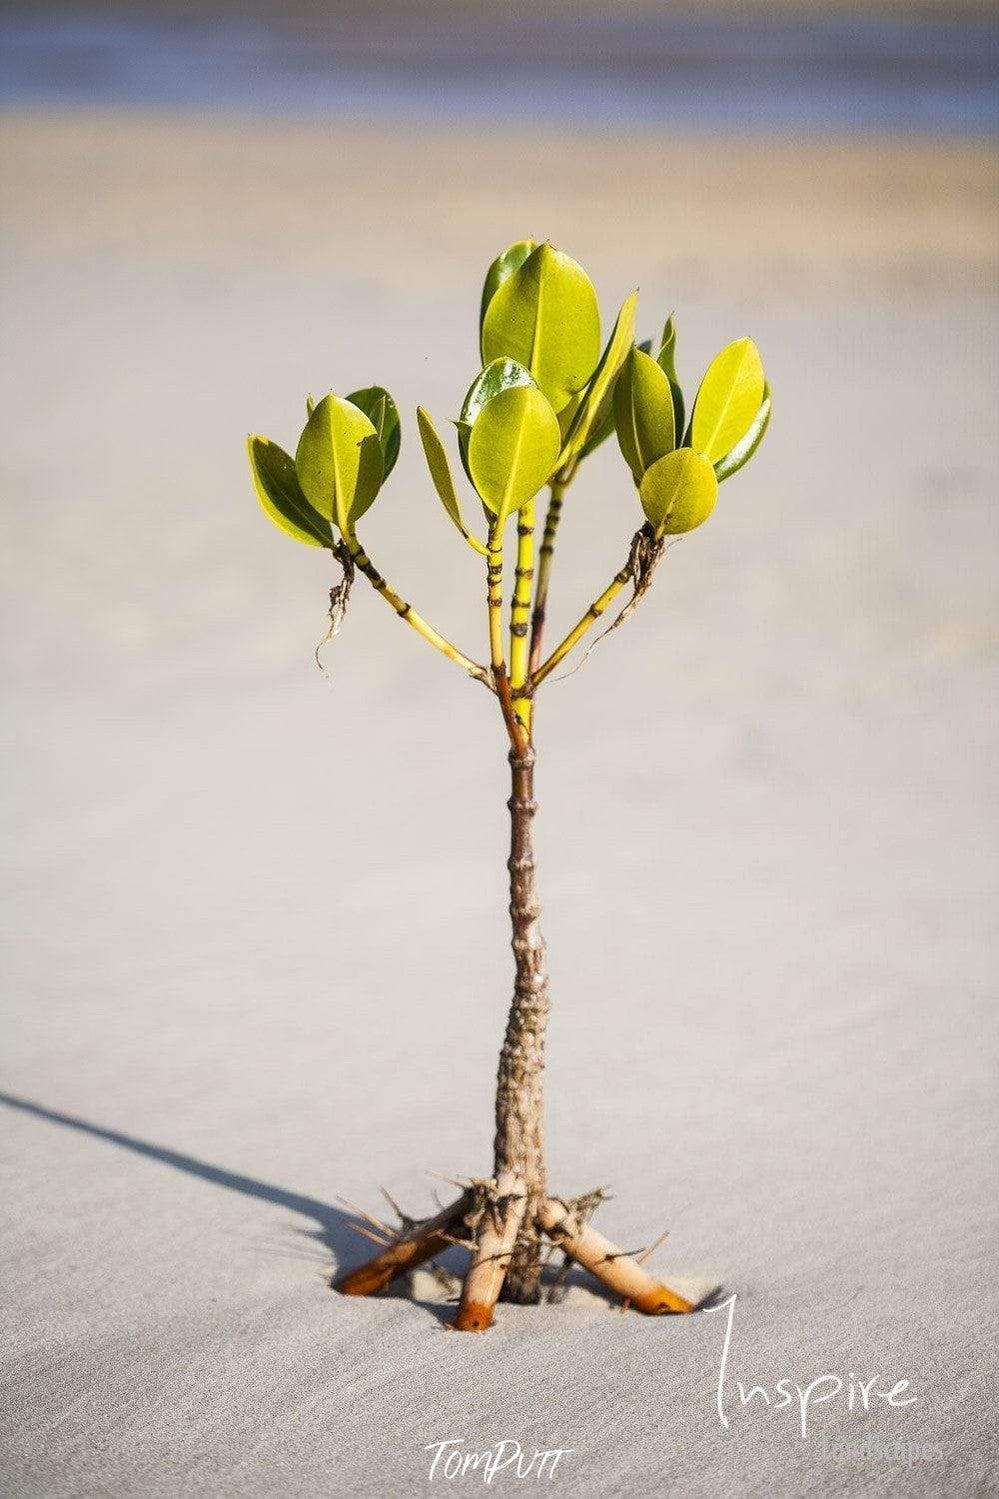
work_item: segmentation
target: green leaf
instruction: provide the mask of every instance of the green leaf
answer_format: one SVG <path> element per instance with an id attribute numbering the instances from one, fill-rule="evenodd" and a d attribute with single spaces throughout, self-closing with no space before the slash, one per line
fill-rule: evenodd
<path id="1" fill-rule="evenodd" d="M 675 431 L 678 436 L 684 432 L 685 404 L 675 365 L 676 329 L 672 313 L 666 323 L 656 361 L 669 379 L 673 397 L 675 420 Z"/>
<path id="2" fill-rule="evenodd" d="M 672 382 L 679 382 L 675 366 L 676 329 L 673 316 L 671 313 L 665 325 L 657 357 L 657 362 Z"/>
<path id="3" fill-rule="evenodd" d="M 481 297 L 479 326 L 480 346 L 481 352 L 482 329 L 487 309 L 493 297 L 501 284 L 518 269 L 537 246 L 534 240 L 528 239 L 513 243 L 496 258 L 490 266 L 486 276 Z M 483 363 L 487 362 L 483 353 Z"/>
<path id="4" fill-rule="evenodd" d="M 769 426 L 772 409 L 772 401 L 769 383 L 765 381 L 763 399 L 757 415 L 743 438 L 721 459 L 714 463 L 715 472 L 719 482 L 731 476 L 747 463 L 757 450 Z"/>
<path id="5" fill-rule="evenodd" d="M 310 545 L 331 548 L 334 543 L 330 523 L 315 510 L 301 491 L 293 459 L 278 446 L 259 434 L 248 437 L 247 446 L 254 486 L 261 506 L 270 519 L 283 531 L 297 540 Z"/>
<path id="6" fill-rule="evenodd" d="M 382 482 L 383 464 L 381 447 L 373 423 L 353 403 L 330 394 L 318 402 L 303 431 L 296 452 L 295 465 L 301 488 L 315 509 L 328 519 L 334 520 L 341 532 L 347 532 L 374 501 Z"/>
<path id="7" fill-rule="evenodd" d="M 528 369 L 513 359 L 501 357 L 492 361 L 481 370 L 470 387 L 462 404 L 459 420 L 461 424 L 471 428 L 480 412 L 491 399 L 501 391 L 519 386 L 536 388 L 536 382 Z"/>
<path id="8" fill-rule="evenodd" d="M 417 407 L 418 427 L 428 467 L 435 487 L 446 512 L 460 533 L 473 549 L 485 555 L 486 549 L 465 527 L 446 451 L 429 414 L 423 407 Z"/>
<path id="9" fill-rule="evenodd" d="M 528 369 L 557 414 L 589 381 L 600 355 L 600 317 L 595 289 L 584 271 L 573 259 L 544 243 L 533 250 L 524 262 L 500 284 L 488 304 L 482 326 L 482 356 L 485 363 L 506 355 Z"/>
<path id="10" fill-rule="evenodd" d="M 638 295 L 636 290 L 624 301 L 610 338 L 588 384 L 564 446 L 563 460 L 592 451 L 602 439 L 598 434 L 611 421 L 614 384 L 633 342 Z"/>
<path id="11" fill-rule="evenodd" d="M 713 462 L 723 457 L 745 436 L 761 406 L 765 380 L 759 353 L 751 338 L 742 338 L 727 346 L 711 363 L 698 390 L 691 419 L 690 438 L 692 447 Z"/>
<path id="12" fill-rule="evenodd" d="M 468 461 L 474 484 L 483 502 L 502 524 L 510 513 L 518 509 L 536 494 L 549 477 L 558 462 L 561 440 L 557 419 L 546 397 L 535 387 L 518 386 L 500 391 L 482 408 L 472 428 L 468 445 Z"/>
<path id="13" fill-rule="evenodd" d="M 718 482 L 711 463 L 700 454 L 689 448 L 680 448 L 659 459 L 647 469 L 640 486 L 640 498 L 646 516 L 658 535 L 683 533 L 696 528 L 709 517 L 716 501 Z"/>
<path id="14" fill-rule="evenodd" d="M 372 386 L 352 392 L 345 398 L 367 415 L 375 429 L 382 450 L 383 464 L 382 484 L 388 478 L 398 458 L 401 441 L 401 423 L 397 407 L 389 392 L 380 386 Z"/>
<path id="15" fill-rule="evenodd" d="M 576 394 L 558 414 L 559 426 L 563 441 L 563 453 L 565 441 L 575 421 L 580 408 L 585 398 L 585 390 Z"/>
<path id="16" fill-rule="evenodd" d="M 455 423 L 458 433 L 460 457 L 470 483 L 474 483 L 468 464 L 468 440 L 474 421 L 487 402 L 502 390 L 519 386 L 537 387 L 528 369 L 514 360 L 502 357 L 490 362 L 479 372 L 465 396 L 459 417 Z"/>
<path id="17" fill-rule="evenodd" d="M 311 416 L 315 406 L 315 402 L 314 398 L 311 394 L 307 394 L 305 401 L 306 406 L 307 418 Z"/>
<path id="18" fill-rule="evenodd" d="M 579 456 L 580 461 L 587 457 L 605 442 L 615 430 L 613 403 L 610 402 L 581 450 Z"/>
<path id="19" fill-rule="evenodd" d="M 621 451 L 632 472 L 635 483 L 639 485 L 646 470 L 658 459 L 673 451 L 676 445 L 674 406 L 670 381 L 658 363 L 647 354 L 633 347 L 624 363 L 615 385 L 613 399 L 615 422 Z"/>

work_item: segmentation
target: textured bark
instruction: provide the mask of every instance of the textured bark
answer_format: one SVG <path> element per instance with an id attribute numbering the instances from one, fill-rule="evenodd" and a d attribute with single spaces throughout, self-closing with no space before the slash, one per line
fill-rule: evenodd
<path id="1" fill-rule="evenodd" d="M 492 1325 L 494 1308 L 501 1291 L 525 1211 L 524 1183 L 514 1173 L 505 1173 L 496 1181 L 495 1194 L 484 1208 L 470 1267 L 464 1281 L 455 1326 L 459 1331 L 485 1331 Z"/>
<path id="2" fill-rule="evenodd" d="M 549 1005 L 545 946 L 540 927 L 540 909 L 536 886 L 532 828 L 536 807 L 533 792 L 534 752 L 530 746 L 524 752 L 511 751 L 512 795 L 508 804 L 511 813 L 510 908 L 515 969 L 515 988 L 498 1068 L 494 1175 L 514 1173 L 524 1181 L 527 1199 L 526 1209 L 502 1292 L 506 1300 L 529 1303 L 538 1300 L 541 1250 L 537 1219 L 546 1194 L 543 1093 L 544 1047 Z"/>
<path id="3" fill-rule="evenodd" d="M 650 1275 L 636 1259 L 628 1255 L 587 1224 L 580 1223 L 566 1205 L 556 1199 L 550 1199 L 541 1207 L 540 1222 L 545 1231 L 566 1254 L 642 1312 L 651 1315 L 666 1313 L 687 1313 L 695 1310 L 694 1304 Z"/>
<path id="4" fill-rule="evenodd" d="M 364 1296 L 375 1294 L 399 1276 L 434 1257 L 447 1247 L 449 1237 L 470 1207 L 474 1198 L 467 1192 L 434 1217 L 415 1224 L 378 1255 L 354 1270 L 336 1278 L 332 1287 L 345 1295 Z"/>

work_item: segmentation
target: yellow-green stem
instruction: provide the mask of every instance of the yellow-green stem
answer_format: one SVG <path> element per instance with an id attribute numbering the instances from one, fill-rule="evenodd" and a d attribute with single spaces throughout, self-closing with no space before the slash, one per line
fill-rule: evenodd
<path id="1" fill-rule="evenodd" d="M 503 543 L 502 524 L 496 519 L 490 530 L 487 548 L 487 601 L 492 682 L 498 697 L 512 748 L 521 752 L 528 742 L 526 732 L 514 712 L 504 650 L 502 615 L 503 595 Z"/>
<path id="2" fill-rule="evenodd" d="M 633 575 L 630 561 L 615 576 L 611 583 L 591 606 L 573 629 L 531 677 L 532 688 L 536 688 L 559 664 L 569 653 L 594 623 L 598 620 Z"/>
<path id="3" fill-rule="evenodd" d="M 528 636 L 534 566 L 535 505 L 532 498 L 519 512 L 517 529 L 518 539 L 515 584 L 512 597 L 510 620 L 510 676 L 513 709 L 529 737 L 531 724 L 531 699 L 522 693 L 528 679 L 529 649 Z"/>
<path id="4" fill-rule="evenodd" d="M 502 622 L 503 545 L 502 528 L 495 522 L 489 533 L 487 549 L 487 598 L 490 656 L 491 665 L 494 673 L 506 674 Z"/>
<path id="5" fill-rule="evenodd" d="M 553 480 L 550 487 L 550 496 L 544 532 L 538 559 L 538 577 L 531 623 L 531 640 L 529 658 L 529 673 L 535 673 L 540 663 L 542 642 L 550 579 L 557 531 L 561 514 L 566 483 Z"/>
<path id="6" fill-rule="evenodd" d="M 355 566 L 369 581 L 377 593 L 384 597 L 400 618 L 405 620 L 414 630 L 449 659 L 477 680 L 491 686 L 489 674 L 484 667 L 467 656 L 444 637 L 419 614 L 412 606 L 395 592 L 377 570 L 353 532 L 344 532 L 344 541 Z"/>

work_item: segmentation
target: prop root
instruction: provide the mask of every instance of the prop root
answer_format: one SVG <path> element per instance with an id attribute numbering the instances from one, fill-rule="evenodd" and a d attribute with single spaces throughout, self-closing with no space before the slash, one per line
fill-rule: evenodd
<path id="1" fill-rule="evenodd" d="M 494 1307 L 500 1294 L 527 1204 L 526 1188 L 522 1178 L 510 1172 L 501 1174 L 486 1201 L 469 1269 L 464 1281 L 455 1327 L 458 1331 L 485 1331 L 492 1325 Z"/>
<path id="2" fill-rule="evenodd" d="M 566 1255 L 586 1269 L 605 1285 L 630 1302 L 639 1311 L 652 1315 L 668 1312 L 685 1313 L 695 1310 L 695 1304 L 655 1280 L 636 1259 L 626 1254 L 588 1224 L 582 1223 L 560 1199 L 549 1198 L 541 1206 L 539 1217 L 542 1228 Z"/>
<path id="3" fill-rule="evenodd" d="M 432 1218 L 412 1224 L 407 1219 L 402 1233 L 369 1262 L 333 1281 L 333 1287 L 345 1295 L 362 1296 L 377 1293 L 398 1276 L 433 1258 L 451 1244 L 469 1249 L 471 1257 L 453 1327 L 460 1331 L 485 1331 L 490 1327 L 518 1238 L 529 1220 L 560 1250 L 636 1310 L 649 1315 L 688 1313 L 696 1310 L 696 1304 L 652 1277 L 638 1257 L 627 1254 L 588 1224 L 587 1215 L 603 1198 L 602 1192 L 570 1202 L 547 1196 L 534 1211 L 523 1177 L 514 1172 L 502 1172 L 495 1180 L 472 1180 L 463 1195 Z"/>
<path id="4" fill-rule="evenodd" d="M 434 1257 L 446 1248 L 452 1237 L 452 1231 L 460 1222 L 475 1200 L 471 1191 L 466 1191 L 459 1199 L 432 1218 L 417 1222 L 378 1255 L 357 1269 L 335 1279 L 332 1287 L 348 1296 L 368 1296 L 380 1291 L 394 1279 Z"/>

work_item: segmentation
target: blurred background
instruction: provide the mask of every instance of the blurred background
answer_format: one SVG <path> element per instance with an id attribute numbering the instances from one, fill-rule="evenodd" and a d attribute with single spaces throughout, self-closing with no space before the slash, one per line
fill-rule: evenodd
<path id="1" fill-rule="evenodd" d="M 724 486 L 711 523 L 673 549 L 637 616 L 539 700 L 540 877 L 554 986 L 549 1115 L 552 1179 L 565 1192 L 613 1183 L 603 1229 L 631 1248 L 671 1227 L 661 1271 L 708 1271 L 736 1291 L 753 1378 L 850 1365 L 917 1380 L 922 1403 L 906 1434 L 944 1447 L 948 1469 L 906 1476 L 906 1493 L 990 1491 L 976 1408 L 993 1207 L 995 1005 L 996 134 L 999 24 L 989 4 L 470 4 L 82 4 L 5 6 L 2 18 L 3 650 L 5 1318 L 13 1422 L 0 1467 L 15 1493 L 415 1493 L 424 1481 L 423 1444 L 454 1434 L 578 1447 L 577 1493 L 845 1493 L 860 1480 L 757 1424 L 727 1448 L 712 1409 L 717 1319 L 657 1327 L 592 1306 L 507 1314 L 486 1358 L 401 1301 L 360 1308 L 329 1297 L 322 1275 L 365 1248 L 345 1231 L 337 1194 L 374 1206 L 379 1182 L 416 1212 L 430 1208 L 429 1170 L 480 1172 L 489 1167 L 493 1073 L 508 1000 L 504 745 L 491 701 L 403 628 L 362 583 L 319 671 L 330 563 L 272 530 L 252 498 L 243 443 L 251 430 L 294 448 L 308 393 L 386 384 L 404 415 L 403 455 L 363 534 L 391 582 L 473 655 L 486 652 L 480 570 L 437 506 L 414 435 L 417 402 L 446 423 L 475 375 L 478 296 L 486 266 L 514 238 L 548 238 L 584 263 L 601 295 L 605 327 L 637 284 L 643 338 L 676 311 L 679 372 L 688 396 L 722 344 L 752 334 L 775 392 L 775 421 L 754 463 Z M 571 625 L 624 559 L 639 513 L 625 467 L 609 442 L 572 489 L 552 588 L 553 634 Z M 863 1474 L 864 1492 L 897 1492 L 890 1466 Z"/>

